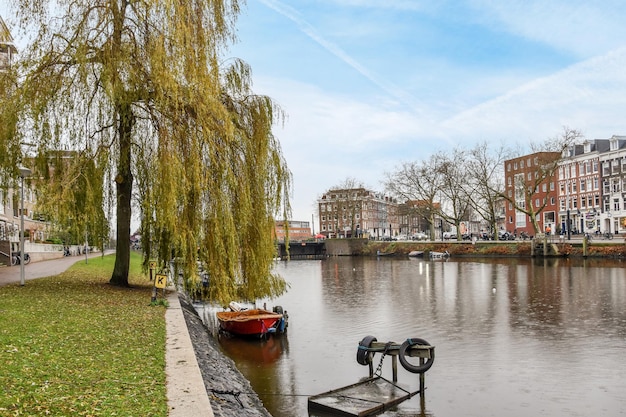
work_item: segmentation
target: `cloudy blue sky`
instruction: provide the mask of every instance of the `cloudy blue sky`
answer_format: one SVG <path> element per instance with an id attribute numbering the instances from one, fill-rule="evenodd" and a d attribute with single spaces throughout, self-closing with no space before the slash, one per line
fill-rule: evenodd
<path id="1" fill-rule="evenodd" d="M 249 0 L 238 22 L 239 42 L 230 52 L 252 65 L 256 91 L 273 97 L 289 114 L 286 125 L 274 129 L 294 177 L 294 219 L 311 220 L 317 196 L 350 176 L 375 189 L 382 190 L 383 173 L 393 171 L 401 162 L 423 160 L 433 153 L 459 146 L 468 148 L 479 141 L 488 141 L 496 147 L 505 142 L 516 147 L 558 136 L 565 126 L 579 130 L 588 138 L 607 138 L 615 134 L 626 135 L 626 2 L 611 0 L 600 2 L 569 0 L 480 0 L 432 1 L 410 0 Z"/>
<path id="2" fill-rule="evenodd" d="M 452 0 L 448 1 L 396 0 L 248 0 L 237 23 L 239 41 L 227 55 L 240 57 L 252 65 L 255 91 L 273 97 L 289 115 L 285 124 L 274 129 L 294 178 L 293 219 L 311 221 L 316 200 L 323 192 L 350 177 L 381 191 L 383 176 L 404 162 L 421 160 L 436 152 L 459 146 L 468 148 L 479 141 L 488 141 L 496 147 L 505 142 L 514 147 L 558 136 L 565 126 L 579 130 L 588 138 L 607 138 L 613 135 L 626 135 L 626 2 L 614 0 L 600 2 L 573 0 Z M 1 1 L 0 14 L 6 17 L 6 4 Z"/>

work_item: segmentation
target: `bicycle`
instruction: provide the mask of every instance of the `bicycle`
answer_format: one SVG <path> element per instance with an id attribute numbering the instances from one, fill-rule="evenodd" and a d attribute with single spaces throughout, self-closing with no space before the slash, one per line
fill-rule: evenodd
<path id="1" fill-rule="evenodd" d="M 11 259 L 11 264 L 12 266 L 21 264 L 21 256 L 20 252 L 15 254 L 14 253 Z M 30 256 L 27 252 L 24 255 L 24 265 L 26 265 L 30 263 Z"/>
<path id="2" fill-rule="evenodd" d="M 604 239 L 609 240 L 613 239 L 613 234 L 609 232 L 605 232 L 603 235 Z"/>

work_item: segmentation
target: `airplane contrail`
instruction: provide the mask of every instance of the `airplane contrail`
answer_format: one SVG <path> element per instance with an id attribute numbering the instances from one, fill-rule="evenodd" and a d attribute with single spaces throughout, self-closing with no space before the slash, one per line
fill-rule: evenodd
<path id="1" fill-rule="evenodd" d="M 263 4 L 269 8 L 284 16 L 295 23 L 302 32 L 325 49 L 345 63 L 356 70 L 356 71 L 386 92 L 418 112 L 423 114 L 423 109 L 418 104 L 418 100 L 400 88 L 379 78 L 347 53 L 342 48 L 326 39 L 317 32 L 314 27 L 301 17 L 300 13 L 292 7 L 275 0 L 258 0 Z"/>

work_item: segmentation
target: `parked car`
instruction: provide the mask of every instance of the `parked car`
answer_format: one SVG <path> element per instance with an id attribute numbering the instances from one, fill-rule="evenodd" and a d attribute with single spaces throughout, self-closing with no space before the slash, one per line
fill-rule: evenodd
<path id="1" fill-rule="evenodd" d="M 443 239 L 449 240 L 448 239 L 456 238 L 456 234 L 454 234 L 451 232 L 444 232 L 443 235 Z"/>
<path id="2" fill-rule="evenodd" d="M 413 240 L 427 240 L 429 239 L 428 235 L 422 232 L 418 232 L 411 236 L 412 241 Z"/>
<path id="3" fill-rule="evenodd" d="M 499 234 L 499 240 L 515 240 L 515 238 L 516 238 L 514 234 L 507 231 L 500 231 Z"/>

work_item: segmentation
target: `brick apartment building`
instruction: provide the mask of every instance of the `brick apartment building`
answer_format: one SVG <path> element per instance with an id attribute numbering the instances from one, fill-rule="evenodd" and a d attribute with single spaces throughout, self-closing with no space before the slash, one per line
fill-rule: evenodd
<path id="1" fill-rule="evenodd" d="M 505 202 L 505 222 L 503 227 L 507 232 L 519 234 L 525 232 L 532 237 L 536 234 L 532 220 L 529 216 L 515 207 L 524 207 L 528 204 L 532 204 L 534 209 L 540 211 L 536 220 L 541 231 L 550 230 L 553 234 L 557 225 L 558 211 L 556 183 L 557 179 L 556 174 L 548 176 L 540 183 L 536 184 L 537 178 L 542 178 L 542 171 L 547 163 L 553 163 L 560 158 L 560 154 L 556 152 L 539 152 L 505 161 L 505 192 L 507 197 L 515 201 L 515 205 L 510 201 Z M 524 190 L 536 185 L 535 189 L 530 198 Z M 545 208 L 541 208 L 545 203 Z"/>
<path id="2" fill-rule="evenodd" d="M 275 223 L 275 229 L 276 239 L 280 242 L 284 242 L 286 237 L 287 229 L 288 227 L 290 241 L 300 241 L 309 239 L 313 237 L 309 221 L 299 221 L 291 220 L 286 222 L 283 220 L 277 220 Z"/>
<path id="3" fill-rule="evenodd" d="M 349 189 L 335 189 L 327 192 L 318 199 L 318 210 L 320 226 L 320 233 L 329 238 L 371 237 L 380 238 L 396 236 L 399 232 L 398 213 L 398 203 L 395 198 L 361 187 Z"/>

